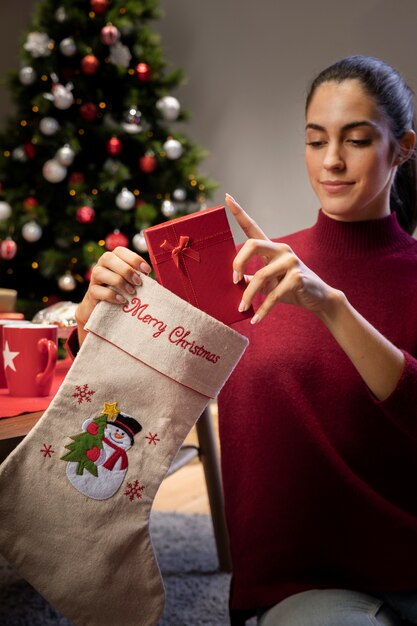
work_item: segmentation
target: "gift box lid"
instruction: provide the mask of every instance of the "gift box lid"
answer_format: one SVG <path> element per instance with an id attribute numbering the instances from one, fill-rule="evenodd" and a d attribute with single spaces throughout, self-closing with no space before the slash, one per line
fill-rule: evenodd
<path id="1" fill-rule="evenodd" d="M 216 206 L 156 225 L 144 231 L 151 262 L 158 282 L 174 293 L 225 324 L 232 324 L 252 316 L 253 312 L 252 308 L 241 314 L 238 309 L 245 286 L 244 279 L 238 284 L 233 284 L 233 261 L 236 254 L 236 249 L 224 206 Z"/>

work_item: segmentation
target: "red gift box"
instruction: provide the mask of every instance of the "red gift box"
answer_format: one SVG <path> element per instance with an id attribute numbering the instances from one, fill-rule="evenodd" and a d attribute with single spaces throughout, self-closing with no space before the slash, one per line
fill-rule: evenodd
<path id="1" fill-rule="evenodd" d="M 232 234 L 224 206 L 218 206 L 165 222 L 144 230 L 151 262 L 158 282 L 174 293 L 220 321 L 228 325 L 252 316 L 254 311 L 250 308 L 247 312 L 240 313 L 238 309 L 245 286 L 244 280 L 234 285 L 232 278 L 233 269 L 232 265 L 236 252 Z"/>

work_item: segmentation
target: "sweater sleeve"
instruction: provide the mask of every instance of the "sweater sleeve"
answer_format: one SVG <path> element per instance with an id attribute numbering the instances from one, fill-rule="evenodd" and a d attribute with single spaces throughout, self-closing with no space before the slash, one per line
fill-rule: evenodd
<path id="1" fill-rule="evenodd" d="M 396 387 L 389 397 L 383 401 L 379 401 L 373 396 L 374 400 L 379 406 L 386 416 L 393 421 L 408 435 L 417 440 L 417 359 L 404 350 L 405 364 L 400 378 Z"/>

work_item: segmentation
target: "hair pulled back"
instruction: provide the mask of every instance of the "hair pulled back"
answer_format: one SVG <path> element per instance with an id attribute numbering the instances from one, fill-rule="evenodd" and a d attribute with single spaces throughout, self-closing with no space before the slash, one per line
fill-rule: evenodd
<path id="1" fill-rule="evenodd" d="M 318 86 L 326 82 L 341 82 L 354 79 L 360 82 L 365 92 L 373 98 L 387 120 L 394 138 L 399 141 L 407 130 L 415 129 L 415 119 L 414 94 L 403 78 L 394 68 L 377 58 L 367 56 L 355 55 L 342 59 L 320 72 L 311 84 L 306 101 L 306 112 Z M 391 189 L 390 204 L 391 210 L 396 212 L 399 223 L 406 232 L 412 234 L 417 225 L 417 168 L 416 155 L 414 151 L 410 158 L 398 166 L 396 175 Z"/>

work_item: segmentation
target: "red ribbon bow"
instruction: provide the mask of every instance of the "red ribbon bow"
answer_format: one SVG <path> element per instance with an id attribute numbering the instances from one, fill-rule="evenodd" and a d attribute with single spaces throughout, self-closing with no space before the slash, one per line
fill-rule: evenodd
<path id="1" fill-rule="evenodd" d="M 200 261 L 200 254 L 196 251 L 189 247 L 189 236 L 180 236 L 178 245 L 174 246 L 166 240 L 159 246 L 164 250 L 171 252 L 171 257 L 174 261 L 178 269 L 179 268 L 180 256 L 185 255 L 189 257 L 198 262 Z"/>

